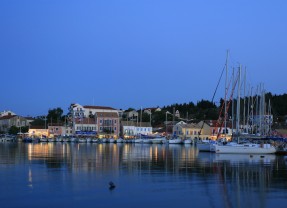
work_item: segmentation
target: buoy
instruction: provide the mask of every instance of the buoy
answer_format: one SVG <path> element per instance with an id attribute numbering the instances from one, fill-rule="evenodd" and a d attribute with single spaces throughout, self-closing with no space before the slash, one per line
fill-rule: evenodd
<path id="1" fill-rule="evenodd" d="M 116 187 L 114 183 L 111 181 L 109 183 L 109 188 L 110 190 L 115 188 Z"/>

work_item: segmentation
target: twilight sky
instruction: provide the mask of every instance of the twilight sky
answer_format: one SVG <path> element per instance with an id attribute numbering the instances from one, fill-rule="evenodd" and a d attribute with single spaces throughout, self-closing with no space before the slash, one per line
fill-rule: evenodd
<path id="1" fill-rule="evenodd" d="M 101 105 L 125 109 L 129 108 L 152 107 L 168 105 L 175 103 L 196 102 L 202 99 L 211 100 L 216 85 L 225 62 L 227 49 L 230 50 L 229 67 L 236 67 L 240 64 L 247 68 L 247 84 L 255 87 L 264 82 L 265 90 L 274 94 L 287 94 L 287 0 L 281 0 L 238 0 L 234 1 L 220 0 L 60 0 L 0 0 L 0 68 L 1 72 L 0 87 L 0 111 L 9 110 L 23 116 L 33 116 L 47 114 L 49 108 L 61 107 L 65 112 L 71 103 L 79 103 L 83 105 Z M 218 93 L 215 101 L 224 96 L 223 86 Z"/>

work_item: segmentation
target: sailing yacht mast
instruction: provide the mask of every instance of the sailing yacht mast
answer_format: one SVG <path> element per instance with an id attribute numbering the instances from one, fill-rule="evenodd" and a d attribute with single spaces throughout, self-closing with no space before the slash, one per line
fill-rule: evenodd
<path id="1" fill-rule="evenodd" d="M 225 139 L 227 135 L 226 131 L 227 133 L 227 126 L 226 122 L 227 116 L 227 93 L 228 91 L 227 86 L 228 70 L 228 62 L 229 54 L 229 50 L 227 50 L 226 65 L 226 72 L 225 87 L 225 98 L 224 100 L 225 104 L 224 102 L 225 107 L 224 112 L 225 110 L 224 115 L 224 127 Z"/>
<path id="2" fill-rule="evenodd" d="M 239 140 L 239 134 L 240 118 L 240 98 L 241 100 L 240 95 L 240 91 L 241 75 L 241 65 L 239 66 L 238 75 L 238 90 L 237 94 L 238 92 L 237 101 L 237 105 L 236 120 L 236 131 L 237 137 Z"/>
<path id="3" fill-rule="evenodd" d="M 246 68 L 245 66 L 244 77 L 244 93 L 243 98 L 244 96 L 243 101 L 243 125 L 244 133 L 246 133 L 246 108 L 245 104 L 246 94 Z"/>

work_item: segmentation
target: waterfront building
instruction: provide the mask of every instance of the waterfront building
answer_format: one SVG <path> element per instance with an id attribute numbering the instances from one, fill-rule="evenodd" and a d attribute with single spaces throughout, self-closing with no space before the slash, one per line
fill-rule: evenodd
<path id="1" fill-rule="evenodd" d="M 24 127 L 29 126 L 33 119 L 29 118 L 28 119 L 24 117 L 16 115 L 8 114 L 10 115 L 7 115 L 0 117 L 0 131 L 3 132 L 7 133 L 12 126 L 18 127 L 20 132 L 21 132 L 21 128 Z"/>
<path id="2" fill-rule="evenodd" d="M 107 137 L 111 137 L 116 138 L 119 136 L 120 130 L 120 123 L 118 113 L 114 112 L 96 112 L 95 115 L 95 120 L 97 133 L 100 138 Z"/>
<path id="3" fill-rule="evenodd" d="M 53 124 L 49 124 L 48 127 L 48 133 L 49 137 L 67 136 L 71 136 L 72 134 L 72 128 L 69 126 L 65 125 Z"/>
<path id="4" fill-rule="evenodd" d="M 119 115 L 120 110 L 115 109 L 110 107 L 102 106 L 88 106 L 90 105 L 83 106 L 79 104 L 71 104 L 69 108 L 69 119 L 71 126 L 73 134 L 78 135 L 86 135 L 102 137 L 119 137 L 119 130 L 120 126 Z"/>
<path id="5" fill-rule="evenodd" d="M 149 122 L 144 122 L 126 121 L 121 121 L 121 128 L 122 136 L 125 138 L 132 138 L 141 135 L 152 135 L 152 128 Z"/>
<path id="6" fill-rule="evenodd" d="M 217 139 L 217 136 L 223 137 L 229 139 L 227 140 L 231 139 L 232 135 L 232 134 L 235 130 L 236 129 L 232 129 L 232 125 L 231 122 L 227 121 L 226 130 L 223 123 L 222 127 L 220 127 L 221 124 L 216 120 L 204 120 L 206 121 L 201 121 L 197 124 L 201 127 L 201 137 L 204 138 L 208 137 L 214 140 Z"/>
<path id="7" fill-rule="evenodd" d="M 38 138 L 46 137 L 47 139 L 50 136 L 49 131 L 49 129 L 46 129 L 42 127 L 38 126 L 32 126 L 29 128 L 28 135 L 29 137 Z"/>
<path id="8" fill-rule="evenodd" d="M 174 125 L 173 128 L 173 135 L 181 138 L 182 139 L 194 139 L 199 137 L 200 135 L 201 126 L 195 123 L 192 123 L 188 124 L 182 121 L 181 121 Z"/>

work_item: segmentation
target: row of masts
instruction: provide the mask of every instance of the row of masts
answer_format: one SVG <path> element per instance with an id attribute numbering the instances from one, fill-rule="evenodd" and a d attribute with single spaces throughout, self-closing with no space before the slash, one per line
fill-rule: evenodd
<path id="1" fill-rule="evenodd" d="M 229 51 L 227 51 L 226 63 L 225 64 L 226 75 L 225 84 L 224 107 L 224 133 L 226 134 L 228 120 L 231 120 L 231 127 L 233 135 L 239 136 L 243 134 L 245 135 L 249 135 L 253 134 L 262 136 L 266 136 L 270 134 L 272 121 L 270 99 L 267 105 L 265 96 L 266 92 L 262 83 L 258 85 L 255 91 L 249 85 L 248 94 L 246 96 L 246 66 L 242 77 L 242 67 L 240 64 L 238 68 L 236 74 L 234 67 L 232 71 L 232 75 L 230 81 L 228 78 L 228 65 Z M 231 115 L 229 118 L 229 106 L 230 102 L 232 103 Z M 235 99 L 232 97 L 237 87 L 237 98 Z M 243 97 L 241 95 L 243 90 Z M 232 86 L 230 91 L 230 85 Z M 243 104 L 243 110 L 241 108 Z"/>

